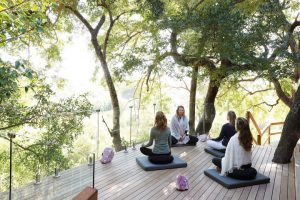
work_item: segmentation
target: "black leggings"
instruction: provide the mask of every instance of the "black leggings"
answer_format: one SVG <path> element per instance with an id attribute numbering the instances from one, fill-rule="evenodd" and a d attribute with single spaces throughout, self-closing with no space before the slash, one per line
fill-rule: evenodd
<path id="1" fill-rule="evenodd" d="M 171 152 L 167 154 L 154 154 L 152 151 L 152 149 L 145 147 L 141 147 L 140 150 L 144 155 L 148 156 L 149 161 L 156 164 L 165 164 L 173 162 L 173 158 L 174 159 L 172 155 L 171 156 Z"/>
<path id="2" fill-rule="evenodd" d="M 233 169 L 233 171 L 232 172 L 227 174 L 227 176 L 228 176 L 235 179 L 246 180 L 250 180 L 255 178 L 257 173 L 256 169 L 252 168 L 250 163 L 246 165 L 242 165 L 241 168 L 242 169 Z M 213 158 L 212 161 L 217 167 L 222 168 L 222 165 L 221 158 Z"/>
<path id="3" fill-rule="evenodd" d="M 196 145 L 196 143 L 197 143 L 199 139 L 197 137 L 190 135 L 188 135 L 190 139 L 189 142 L 186 143 L 189 145 Z M 172 137 L 172 145 L 174 145 L 178 143 L 178 141 L 173 135 Z"/>

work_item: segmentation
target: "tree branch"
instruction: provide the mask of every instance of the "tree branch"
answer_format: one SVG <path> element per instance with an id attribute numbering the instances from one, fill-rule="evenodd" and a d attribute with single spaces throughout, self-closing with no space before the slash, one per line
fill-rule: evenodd
<path id="1" fill-rule="evenodd" d="M 280 100 L 282 100 L 284 104 L 285 104 L 289 107 L 293 106 L 292 105 L 293 99 L 286 94 L 283 90 L 281 86 L 279 81 L 273 76 L 272 75 L 270 79 L 273 84 L 274 84 L 275 90 Z"/>
<path id="2" fill-rule="evenodd" d="M 98 33 L 103 24 L 104 24 L 105 20 L 105 15 L 103 14 L 99 21 L 94 30 L 95 31 L 94 34 L 97 35 L 98 35 Z"/>
<path id="3" fill-rule="evenodd" d="M 16 127 L 26 124 L 30 123 L 30 119 L 31 120 L 35 117 L 30 117 L 32 118 L 26 119 L 26 120 L 19 123 L 14 124 L 4 127 L 0 127 L 0 130 L 5 130 Z"/>
<path id="4" fill-rule="evenodd" d="M 124 52 L 125 47 L 130 40 L 136 36 L 142 33 L 142 31 L 139 31 L 135 33 L 134 34 L 129 36 L 127 39 L 122 45 L 123 46 L 120 54 L 122 54 L 123 50 Z"/>
<path id="5" fill-rule="evenodd" d="M 197 8 L 200 4 L 204 2 L 204 0 L 200 0 L 198 3 L 197 2 L 193 8 L 192 6 L 192 10 L 198 9 Z"/>
<path id="6" fill-rule="evenodd" d="M 274 90 L 272 88 L 268 88 L 254 91 L 250 91 L 244 87 L 239 84 L 239 87 L 246 91 L 247 93 L 243 96 L 241 101 L 243 101 L 246 97 L 246 96 L 250 95 L 250 96 L 255 94 L 258 93 L 264 92 L 267 91 Z"/>
<path id="7" fill-rule="evenodd" d="M 249 108 L 246 110 L 249 110 L 254 107 L 258 107 L 261 108 L 259 106 L 263 104 L 267 105 L 267 106 L 271 107 L 269 111 L 269 112 L 277 105 L 278 105 L 280 99 L 277 99 L 276 102 L 277 103 L 271 104 L 265 101 L 263 101 L 260 103 L 253 105 Z"/>
<path id="8" fill-rule="evenodd" d="M 109 6 L 104 6 L 104 8 L 106 8 L 108 10 L 110 21 L 109 27 L 106 33 L 103 47 L 103 53 L 106 58 L 106 55 L 107 47 L 110 35 L 113 27 L 115 23 L 122 15 L 126 13 L 127 12 L 123 12 L 117 16 L 115 17 L 117 18 L 113 19 L 113 15 L 111 10 L 110 10 Z"/>
<path id="9" fill-rule="evenodd" d="M 5 11 L 13 9 L 29 1 L 30 0 L 23 0 L 25 1 L 21 2 L 18 4 L 12 6 L 4 9 L 0 11 L 1 14 L 1 12 L 5 12 Z"/>
<path id="10" fill-rule="evenodd" d="M 65 8 L 69 9 L 82 23 L 86 26 L 90 33 L 93 33 L 94 30 L 90 24 L 83 16 L 78 10 L 72 8 L 71 6 L 65 5 Z"/>
<path id="11" fill-rule="evenodd" d="M 12 142 L 12 143 L 24 150 L 32 152 L 34 154 L 39 157 L 41 155 L 32 150 L 17 143 L 13 141 Z M 6 139 L 4 140 L 10 141 L 10 139 L 4 136 L 0 135 L 0 137 Z"/>
<path id="12" fill-rule="evenodd" d="M 0 40 L 0 43 L 4 43 L 12 41 L 17 39 L 23 35 L 27 34 L 28 33 L 29 33 L 35 29 L 33 27 L 27 31 L 25 31 L 25 32 L 18 35 L 14 37 L 10 37 L 10 38 L 4 40 Z"/>
<path id="13" fill-rule="evenodd" d="M 177 50 L 177 34 L 174 30 L 173 32 L 172 30 L 170 39 L 171 49 L 172 56 L 176 63 L 180 64 L 178 65 L 189 66 L 199 66 L 197 67 L 203 66 L 207 67 L 209 71 L 211 71 L 215 69 L 215 65 L 208 57 L 200 58 L 195 57 L 186 55 L 179 54 Z"/>
<path id="14" fill-rule="evenodd" d="M 260 78 L 260 76 L 258 75 L 252 78 L 246 79 L 241 79 L 237 81 L 239 82 L 252 82 Z"/>

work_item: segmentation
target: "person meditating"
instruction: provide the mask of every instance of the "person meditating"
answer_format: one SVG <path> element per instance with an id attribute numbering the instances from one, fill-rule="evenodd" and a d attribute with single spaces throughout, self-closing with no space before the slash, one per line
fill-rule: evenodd
<path id="1" fill-rule="evenodd" d="M 234 111 L 229 111 L 227 114 L 227 119 L 229 123 L 224 124 L 222 127 L 220 134 L 217 138 L 211 139 L 207 141 L 207 145 L 213 148 L 214 149 L 219 150 L 225 152 L 226 147 L 230 139 L 236 132 L 235 125 L 236 115 Z"/>
<path id="2" fill-rule="evenodd" d="M 176 114 L 172 117 L 171 122 L 171 127 L 172 141 L 172 145 L 179 144 L 183 144 L 194 145 L 198 142 L 198 138 L 194 136 L 188 135 L 187 133 L 189 130 L 188 118 L 185 115 L 185 110 L 183 106 L 178 106 L 176 110 Z"/>
<path id="3" fill-rule="evenodd" d="M 174 159 L 171 153 L 170 146 L 171 148 L 171 132 L 169 127 L 167 127 L 167 120 L 163 112 L 159 110 L 156 114 L 155 119 L 155 123 L 154 127 L 151 128 L 149 142 L 141 147 L 140 150 L 143 154 L 148 156 L 150 162 L 157 164 L 162 164 L 171 163 Z M 153 144 L 153 139 L 155 142 L 153 149 L 147 148 Z"/>
<path id="4" fill-rule="evenodd" d="M 248 121 L 244 118 L 240 117 L 236 119 L 236 127 L 238 132 L 231 138 L 227 146 L 224 158 L 213 158 L 212 161 L 217 167 L 217 170 L 221 171 L 221 175 L 229 176 L 229 177 L 242 180 L 250 180 L 255 178 L 257 173 L 256 169 L 251 167 L 252 159 L 251 157 L 252 155 L 251 151 L 252 147 L 253 138 L 250 130 Z"/>

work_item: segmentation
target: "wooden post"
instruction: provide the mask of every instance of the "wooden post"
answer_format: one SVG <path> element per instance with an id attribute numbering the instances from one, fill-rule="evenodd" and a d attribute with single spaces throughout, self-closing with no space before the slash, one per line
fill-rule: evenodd
<path id="1" fill-rule="evenodd" d="M 271 130 L 271 125 L 269 125 L 268 132 L 268 144 L 270 144 Z"/>
<path id="2" fill-rule="evenodd" d="M 98 190 L 94 188 L 90 187 L 86 187 L 85 189 L 81 191 L 78 195 L 73 198 L 73 200 L 97 200 L 98 196 Z"/>
<path id="3" fill-rule="evenodd" d="M 261 145 L 261 135 L 259 133 L 257 136 L 257 144 L 260 145 Z"/>
<path id="4" fill-rule="evenodd" d="M 250 112 L 248 110 L 246 113 L 246 119 L 248 120 L 249 126 L 250 124 Z"/>

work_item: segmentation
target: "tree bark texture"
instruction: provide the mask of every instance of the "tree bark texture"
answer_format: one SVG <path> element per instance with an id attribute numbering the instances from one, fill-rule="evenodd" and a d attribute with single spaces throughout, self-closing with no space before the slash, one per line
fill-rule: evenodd
<path id="1" fill-rule="evenodd" d="M 119 151 L 123 149 L 121 142 L 120 133 L 120 110 L 118 98 L 113 81 L 109 70 L 108 67 L 106 59 L 101 50 L 101 47 L 98 42 L 97 37 L 96 35 L 92 36 L 92 40 L 91 40 L 95 50 L 96 54 L 100 61 L 104 74 L 105 78 L 109 91 L 111 99 L 113 111 L 113 127 L 111 133 L 112 138 L 113 136 L 113 143 L 116 151 Z"/>
<path id="2" fill-rule="evenodd" d="M 281 137 L 273 157 L 273 162 L 282 164 L 289 163 L 293 154 L 294 149 L 300 137 L 300 86 L 298 86 L 298 88 L 295 94 L 295 98 L 294 101 L 286 118 L 284 124 Z"/>
<path id="3" fill-rule="evenodd" d="M 197 80 L 199 67 L 198 66 L 193 68 L 192 75 L 190 91 L 189 106 L 189 132 L 191 135 L 195 135 L 195 110 L 196 100 L 197 84 Z"/>
<path id="4" fill-rule="evenodd" d="M 218 92 L 219 90 L 219 86 L 220 84 L 215 81 L 211 79 L 210 80 L 207 93 L 205 98 L 204 105 L 204 111 L 202 116 L 199 121 L 196 129 L 196 133 L 203 134 L 208 133 L 210 130 L 212 126 L 213 121 L 215 117 L 216 112 L 214 103 Z"/>

